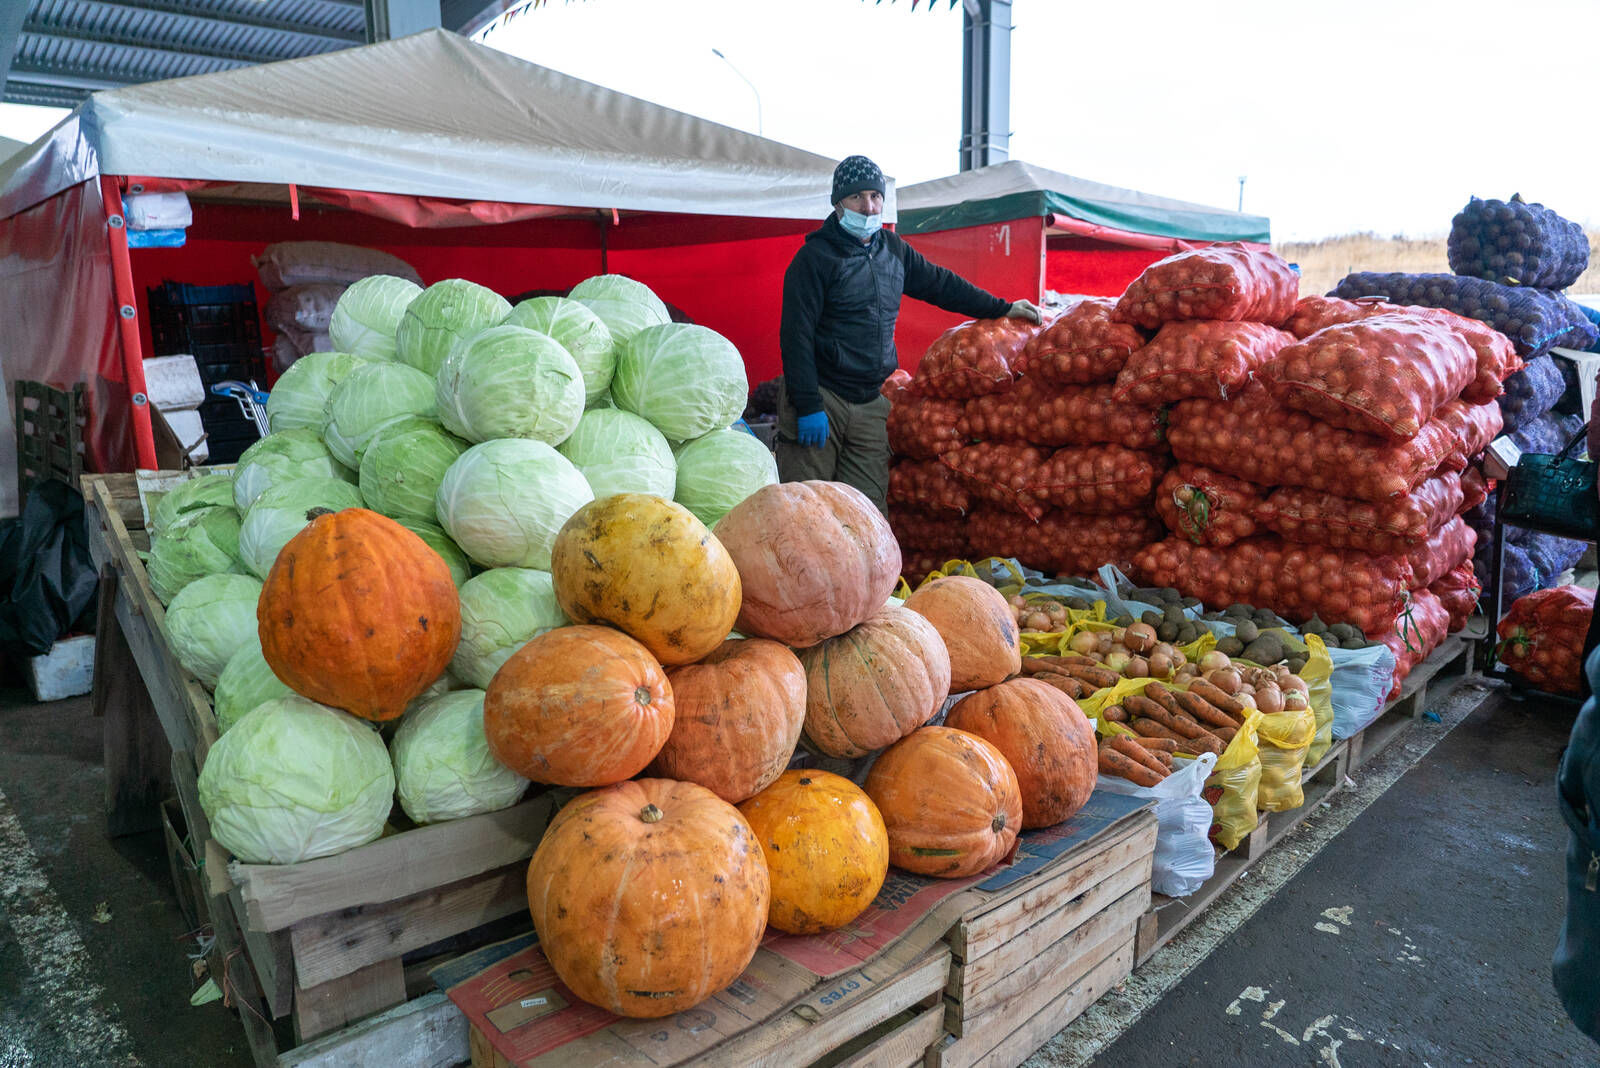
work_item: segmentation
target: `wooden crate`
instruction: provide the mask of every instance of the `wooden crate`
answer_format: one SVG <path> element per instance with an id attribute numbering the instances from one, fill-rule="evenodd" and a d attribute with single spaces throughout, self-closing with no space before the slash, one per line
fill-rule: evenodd
<path id="1" fill-rule="evenodd" d="M 102 576 L 94 705 L 105 721 L 108 829 L 117 834 L 160 826 L 160 801 L 175 791 L 188 832 L 188 854 L 206 875 L 202 921 L 213 924 L 220 948 L 214 963 L 249 1010 L 240 1012 L 257 1064 L 378 1063 L 376 1050 L 397 1050 L 380 1058 L 386 1068 L 456 1064 L 468 1059 L 466 1023 L 448 1002 L 432 996 L 407 1009 L 411 995 L 430 988 L 424 971 L 404 960 L 443 947 L 455 953 L 506 935 L 503 925 L 525 911 L 525 867 L 555 808 L 551 794 L 538 794 L 509 809 L 432 826 L 410 827 L 336 856 L 287 866 L 239 863 L 213 839 L 198 801 L 197 776 L 218 733 L 208 693 L 178 663 L 166 639 L 164 610 L 136 553 L 148 547 L 135 475 L 84 475 L 90 552 Z M 352 1030 L 346 1026 L 367 1017 L 380 1017 Z M 329 1036 L 291 1055 L 290 1049 Z"/>
<path id="2" fill-rule="evenodd" d="M 1196 892 L 1183 899 L 1156 894 L 1140 925 L 1135 957 L 1140 965 L 1195 920 L 1242 875 L 1322 803 L 1343 787 L 1347 777 L 1403 735 L 1426 709 L 1430 698 L 1437 700 L 1475 674 L 1476 640 L 1458 633 L 1448 638 L 1407 676 L 1400 693 L 1369 726 L 1349 738 L 1334 741 L 1317 765 L 1303 769 L 1301 780 L 1305 799 L 1297 809 L 1260 814 L 1258 827 L 1233 850 L 1219 854 L 1214 873 Z"/>
<path id="3" fill-rule="evenodd" d="M 945 1024 L 952 1037 L 932 1050 L 929 1063 L 945 1068 L 1018 1064 L 1092 1003 L 1091 988 L 1101 991 L 1129 973 L 1136 930 L 1151 901 L 1150 883 L 1156 836 L 1155 816 L 1148 811 L 1072 856 L 1072 863 L 1010 898 L 991 902 L 988 908 L 963 917 L 949 935 L 955 962 L 946 988 Z"/>

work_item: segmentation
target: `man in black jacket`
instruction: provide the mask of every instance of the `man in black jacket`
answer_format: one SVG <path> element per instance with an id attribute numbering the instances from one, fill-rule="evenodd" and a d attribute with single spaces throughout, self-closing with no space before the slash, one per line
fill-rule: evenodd
<path id="1" fill-rule="evenodd" d="M 945 268 L 929 263 L 896 234 L 881 229 L 885 178 L 868 157 L 848 156 L 834 171 L 832 191 L 833 214 L 805 242 L 785 273 L 780 340 L 785 380 L 778 407 L 777 460 L 783 481 L 818 479 L 840 481 L 861 489 L 881 510 L 885 510 L 890 452 L 885 429 L 889 403 L 878 390 L 899 364 L 893 336 L 902 294 L 975 319 L 1009 316 L 1040 322 L 1040 310 L 1029 301 L 1007 302 L 980 289 Z"/>

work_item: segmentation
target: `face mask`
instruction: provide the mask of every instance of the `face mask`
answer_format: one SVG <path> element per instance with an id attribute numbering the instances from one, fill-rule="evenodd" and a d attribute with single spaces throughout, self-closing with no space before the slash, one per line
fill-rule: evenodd
<path id="1" fill-rule="evenodd" d="M 846 232 L 860 240 L 868 240 L 882 228 L 882 214 L 866 215 L 841 207 L 840 224 Z"/>

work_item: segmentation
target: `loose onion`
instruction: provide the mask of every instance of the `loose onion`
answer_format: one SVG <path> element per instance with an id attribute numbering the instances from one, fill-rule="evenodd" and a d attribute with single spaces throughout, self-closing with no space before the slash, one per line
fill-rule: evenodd
<path id="1" fill-rule="evenodd" d="M 1254 694 L 1242 691 L 1237 694 L 1233 695 L 1238 702 L 1248 708 L 1253 709 L 1257 707 Z"/>
<path id="2" fill-rule="evenodd" d="M 1022 624 L 1022 629 L 1036 632 L 1052 630 L 1052 621 L 1046 613 L 1038 611 L 1031 611 Z"/>
<path id="3" fill-rule="evenodd" d="M 1264 714 L 1273 714 L 1283 712 L 1285 705 L 1282 691 L 1277 686 L 1261 686 L 1256 691 L 1256 697 L 1257 705 Z"/>
<path id="4" fill-rule="evenodd" d="M 1231 667 L 1212 671 L 1206 675 L 1207 680 L 1225 693 L 1234 695 L 1239 692 L 1243 683 L 1238 671 Z"/>
<path id="5" fill-rule="evenodd" d="M 1129 626 L 1125 631 L 1123 639 L 1125 645 L 1134 652 L 1143 654 L 1148 653 L 1157 648 L 1158 644 L 1158 638 L 1155 628 L 1146 623 L 1139 623 Z"/>
<path id="6" fill-rule="evenodd" d="M 1082 631 L 1073 635 L 1068 641 L 1068 648 L 1074 653 L 1081 655 L 1089 655 L 1095 653 L 1098 649 L 1098 637 L 1094 632 Z"/>
<path id="7" fill-rule="evenodd" d="M 1149 663 L 1147 659 L 1141 656 L 1132 656 L 1122 672 L 1129 678 L 1142 678 L 1149 677 Z"/>
<path id="8" fill-rule="evenodd" d="M 1227 669 L 1231 667 L 1231 659 L 1225 654 L 1212 649 L 1203 655 L 1199 662 L 1200 670 L 1204 673 L 1208 673 Z"/>
<path id="9" fill-rule="evenodd" d="M 1171 658 L 1162 652 L 1155 652 L 1150 655 L 1147 661 L 1148 677 L 1159 679 L 1165 679 L 1171 676 L 1174 666 Z"/>
<path id="10" fill-rule="evenodd" d="M 1109 653 L 1115 643 L 1112 632 L 1107 631 L 1096 633 L 1097 649 L 1102 654 Z"/>
<path id="11" fill-rule="evenodd" d="M 1286 692 L 1293 691 L 1309 696 L 1309 686 L 1303 678 L 1295 675 L 1290 675 L 1284 682 L 1281 688 Z"/>
<path id="12" fill-rule="evenodd" d="M 1126 651 L 1113 651 L 1107 654 L 1103 662 L 1106 667 L 1119 673 L 1123 672 L 1131 660 L 1131 655 Z"/>
<path id="13" fill-rule="evenodd" d="M 1303 711 L 1309 706 L 1307 695 L 1297 690 L 1283 691 L 1283 703 L 1286 711 Z"/>

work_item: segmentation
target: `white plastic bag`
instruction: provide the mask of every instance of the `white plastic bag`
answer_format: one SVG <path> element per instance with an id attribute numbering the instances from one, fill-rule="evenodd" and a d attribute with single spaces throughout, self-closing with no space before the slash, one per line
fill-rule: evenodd
<path id="1" fill-rule="evenodd" d="M 1152 891 L 1173 897 L 1184 897 L 1197 891 L 1215 871 L 1215 851 L 1208 837 L 1213 817 L 1212 807 L 1202 798 L 1202 790 L 1217 761 L 1215 754 L 1205 753 L 1191 761 L 1181 757 L 1176 761 L 1173 773 L 1154 787 L 1141 787 L 1119 777 L 1101 775 L 1097 779 L 1097 790 L 1155 801 L 1158 826 L 1152 878 Z"/>
<path id="2" fill-rule="evenodd" d="M 1343 739 L 1353 736 L 1374 721 L 1381 713 L 1392 685 L 1395 662 L 1394 652 L 1381 643 L 1364 649 L 1328 649 L 1333 667 L 1331 677 L 1333 711 L 1332 737 L 1336 739 Z"/>

